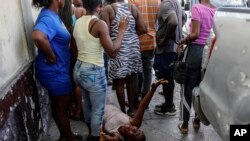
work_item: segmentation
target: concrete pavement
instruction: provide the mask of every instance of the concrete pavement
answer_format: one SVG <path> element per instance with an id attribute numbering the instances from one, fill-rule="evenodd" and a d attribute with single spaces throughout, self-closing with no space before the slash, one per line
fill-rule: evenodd
<path id="1" fill-rule="evenodd" d="M 174 116 L 159 116 L 154 114 L 153 111 L 155 105 L 160 103 L 164 101 L 162 96 L 157 93 L 161 90 L 160 86 L 157 90 L 149 106 L 149 109 L 145 112 L 143 121 L 141 129 L 143 130 L 146 136 L 146 140 L 149 141 L 222 141 L 219 136 L 214 130 L 211 126 L 206 126 L 202 124 L 200 130 L 196 131 L 193 129 L 191 121 L 190 121 L 189 126 L 189 133 L 186 135 L 181 134 L 177 126 L 179 122 L 180 124 L 179 117 L 179 101 L 180 103 L 179 85 L 176 85 L 174 99 L 177 111 L 177 114 Z M 49 129 L 48 133 L 43 137 L 42 141 L 56 141 L 59 137 L 59 133 L 57 128 L 53 120 L 52 119 Z M 71 121 L 71 126 L 73 131 L 82 134 L 84 137 L 84 141 L 86 140 L 87 135 L 88 131 L 86 126 L 83 122 L 77 121 Z M 118 105 L 116 95 L 114 90 L 111 90 L 111 87 L 109 87 L 109 98 L 117 107 Z M 191 116 L 191 120 L 194 116 L 194 112 L 192 112 Z"/>

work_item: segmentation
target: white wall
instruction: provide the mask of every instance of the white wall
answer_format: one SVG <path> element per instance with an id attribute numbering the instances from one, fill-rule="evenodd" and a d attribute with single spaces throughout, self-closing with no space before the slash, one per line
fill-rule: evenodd
<path id="1" fill-rule="evenodd" d="M 26 66 L 33 60 L 34 56 L 34 47 L 32 43 L 31 36 L 32 29 L 33 23 L 36 13 L 32 14 L 35 9 L 31 9 L 31 0 L 0 0 L 0 10 L 1 8 L 0 17 L 0 98 L 4 94 L 3 90 L 5 89 L 5 86 L 9 85 L 14 79 L 15 81 L 15 76 Z"/>

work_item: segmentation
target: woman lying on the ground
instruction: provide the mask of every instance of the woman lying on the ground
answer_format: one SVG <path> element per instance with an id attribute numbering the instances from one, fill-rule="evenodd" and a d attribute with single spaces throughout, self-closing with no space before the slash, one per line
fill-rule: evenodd
<path id="1" fill-rule="evenodd" d="M 103 127 L 103 134 L 101 138 L 105 141 L 145 141 L 145 136 L 144 134 L 139 128 L 141 125 L 144 113 L 150 102 L 154 93 L 159 85 L 162 84 L 167 83 L 167 80 L 165 80 L 161 79 L 153 83 L 151 89 L 142 100 L 135 114 L 135 117 L 133 118 L 130 117 L 124 113 L 118 108 L 113 105 L 106 105 L 105 109 Z"/>

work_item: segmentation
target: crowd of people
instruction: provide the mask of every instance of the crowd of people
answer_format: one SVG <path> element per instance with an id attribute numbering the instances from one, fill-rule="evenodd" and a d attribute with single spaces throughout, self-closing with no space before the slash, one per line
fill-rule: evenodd
<path id="1" fill-rule="evenodd" d="M 188 104 L 183 104 L 183 122 L 177 126 L 183 134 L 188 133 L 188 125 L 192 100 L 192 89 L 200 84 L 201 78 L 201 62 L 203 49 L 213 24 L 213 18 L 216 8 L 207 0 L 200 0 L 198 4 L 194 4 L 191 11 L 190 34 L 184 38 L 182 35 L 182 27 L 186 21 L 186 16 L 178 0 L 128 0 L 128 3 L 123 0 L 106 0 L 103 4 L 103 0 L 33 0 L 33 5 L 38 8 L 42 9 L 36 21 L 32 34 L 32 38 L 38 50 L 38 54 L 35 63 L 36 76 L 39 81 L 48 91 L 51 102 L 52 115 L 60 132 L 60 141 L 74 141 L 81 140 L 82 137 L 73 133 L 70 126 L 69 117 L 79 120 L 83 120 L 82 115 L 89 130 L 88 141 L 97 141 L 101 140 L 112 141 L 144 141 L 146 137 L 139 128 L 142 122 L 144 112 L 147 108 L 152 97 L 157 87 L 161 84 L 165 102 L 155 106 L 154 113 L 160 115 L 166 115 L 171 116 L 176 115 L 176 110 L 174 102 L 174 92 L 175 84 L 173 76 L 174 70 L 171 66 L 178 57 L 178 50 L 185 44 L 188 49 L 186 60 L 188 64 L 187 78 L 184 85 L 184 100 Z M 106 101 L 108 97 L 107 84 L 108 78 L 113 79 L 114 86 L 119 104 L 119 108 Z M 195 129 L 199 129 L 200 125 L 199 117 L 196 117 L 193 121 L 193 125 Z M 153 75 L 152 70 L 155 70 L 156 82 L 152 83 Z M 127 94 L 128 104 L 128 110 L 126 111 L 125 93 Z"/>

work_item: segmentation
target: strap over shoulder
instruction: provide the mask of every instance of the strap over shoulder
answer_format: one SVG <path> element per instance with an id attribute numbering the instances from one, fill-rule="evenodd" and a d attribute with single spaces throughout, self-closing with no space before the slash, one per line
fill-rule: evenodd
<path id="1" fill-rule="evenodd" d="M 89 32 L 91 33 L 94 26 L 99 20 L 100 19 L 95 19 L 95 20 L 91 26 Z"/>
<path id="2" fill-rule="evenodd" d="M 137 19 L 137 14 L 135 13 L 135 9 L 133 5 L 129 4 L 128 5 L 128 9 L 131 13 L 134 18 Z M 135 14 L 136 14 L 136 15 L 135 16 Z"/>

